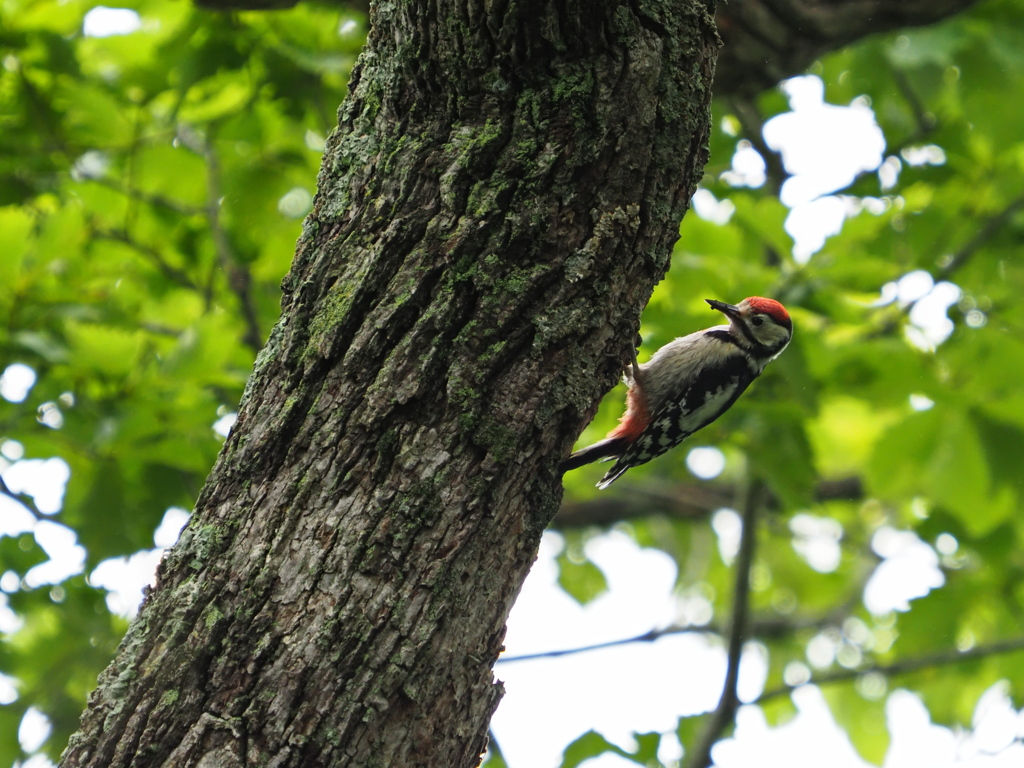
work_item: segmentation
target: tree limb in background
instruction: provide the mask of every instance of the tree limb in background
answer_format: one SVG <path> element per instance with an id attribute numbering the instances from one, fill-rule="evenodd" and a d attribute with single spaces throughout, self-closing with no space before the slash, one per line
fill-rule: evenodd
<path id="1" fill-rule="evenodd" d="M 690 748 L 684 745 L 687 753 L 686 768 L 705 768 L 711 764 L 710 752 L 713 746 L 734 721 L 739 702 L 737 691 L 738 678 L 743 646 L 748 636 L 748 624 L 751 571 L 755 554 L 757 512 L 762 503 L 762 483 L 752 482 L 745 496 L 743 506 L 741 539 L 735 566 L 735 578 L 733 594 L 733 606 L 728 639 L 726 676 L 719 702 L 702 731 L 699 743 Z"/>
<path id="2" fill-rule="evenodd" d="M 207 200 L 204 210 L 217 258 L 211 265 L 211 270 L 206 290 L 206 299 L 209 306 L 213 291 L 212 284 L 219 268 L 224 273 L 229 287 L 238 300 L 245 329 L 242 340 L 256 355 L 263 347 L 264 337 L 259 327 L 257 314 L 251 291 L 251 276 L 247 266 L 235 255 L 221 221 L 220 210 L 222 202 L 220 164 L 210 135 L 201 136 L 193 131 L 182 128 L 178 134 L 183 143 L 203 159 L 206 169 Z"/>
<path id="3" fill-rule="evenodd" d="M 813 677 L 803 684 L 819 686 L 852 681 L 869 674 L 878 674 L 888 677 L 903 675 L 927 669 L 974 661 L 989 657 L 1024 651 L 1024 636 L 989 644 L 976 646 L 966 651 L 950 650 L 924 656 L 904 659 L 885 665 L 876 665 L 824 674 Z M 762 693 L 752 704 L 759 704 L 788 694 L 800 686 L 782 686 Z"/>
<path id="4" fill-rule="evenodd" d="M 201 215 L 205 212 L 203 208 L 187 204 L 159 194 L 148 192 L 129 186 L 118 180 L 104 176 L 94 175 L 83 176 L 83 180 L 105 187 L 134 200 L 165 209 L 184 217 L 185 216 Z"/>
<path id="5" fill-rule="evenodd" d="M 935 115 L 927 109 L 905 72 L 900 68 L 895 66 L 890 68 L 895 83 L 901 94 L 913 113 L 916 125 L 916 130 L 906 143 L 921 140 L 938 127 L 938 121 Z"/>
<path id="6" fill-rule="evenodd" d="M 711 624 L 702 626 L 686 625 L 673 625 L 659 629 L 652 629 L 640 635 L 578 647 L 498 658 L 498 663 L 509 663 L 546 658 L 554 658 L 629 644 L 653 642 L 667 636 L 687 634 L 710 635 L 723 635 L 725 630 L 718 625 Z M 778 638 L 787 636 L 798 631 L 836 625 L 838 623 L 831 613 L 829 617 L 803 620 L 767 619 L 749 621 L 749 636 L 763 638 Z"/>
<path id="7" fill-rule="evenodd" d="M 92 236 L 96 239 L 108 240 L 125 245 L 144 257 L 157 267 L 164 276 L 178 285 L 193 290 L 199 290 L 199 287 L 186 272 L 171 264 L 157 248 L 138 241 L 126 231 L 119 229 L 110 229 L 93 227 Z"/>
<path id="8" fill-rule="evenodd" d="M 901 28 L 927 25 L 948 17 L 974 4 L 976 0 L 846 0 L 732 0 L 718 4 L 716 17 L 723 45 L 715 77 L 715 95 L 753 95 L 774 86 L 781 80 L 803 72 L 813 61 L 823 55 L 869 35 Z"/>
<path id="9" fill-rule="evenodd" d="M 764 122 L 756 101 L 752 97 L 744 95 L 738 95 L 728 100 L 729 105 L 739 121 L 744 136 L 761 156 L 765 163 L 768 188 L 774 196 L 778 196 L 785 181 L 789 176 L 785 169 L 780 153 L 770 148 L 764 140 L 763 133 Z"/>
<path id="10" fill-rule="evenodd" d="M 976 251 L 984 245 L 1002 229 L 1016 213 L 1024 208 L 1024 195 L 1020 195 L 1009 203 L 1000 211 L 987 219 L 984 224 L 971 239 L 943 261 L 937 274 L 941 278 L 948 278 L 970 260 Z"/>
<path id="11" fill-rule="evenodd" d="M 702 519 L 721 508 L 730 507 L 734 502 L 737 490 L 734 486 L 723 484 L 699 484 L 693 483 L 659 487 L 655 484 L 641 485 L 625 485 L 620 492 L 602 494 L 584 501 L 564 503 L 550 526 L 558 531 L 589 526 L 608 526 L 621 521 L 658 515 L 665 515 L 677 519 Z M 864 498 L 863 481 L 856 477 L 820 481 L 815 491 L 815 499 L 820 502 L 841 500 L 858 501 Z M 778 508 L 778 501 L 767 493 L 764 502 L 769 510 Z"/>
<path id="12" fill-rule="evenodd" d="M 1018 212 L 1024 209 L 1024 193 L 1013 199 L 1000 210 L 986 219 L 973 237 L 956 250 L 940 258 L 935 268 L 930 271 L 935 280 L 952 279 L 956 272 L 969 262 L 979 249 L 986 245 L 992 238 L 999 234 Z M 897 304 L 881 308 L 879 312 L 880 321 L 865 338 L 879 338 L 899 331 L 914 305 L 914 302 L 904 304 Z"/>
<path id="13" fill-rule="evenodd" d="M 1 476 L 0 479 L 0 495 L 8 497 L 21 505 L 28 511 L 38 520 L 49 519 L 46 515 L 38 509 L 33 498 L 29 495 L 24 493 L 16 493 L 10 490 Z"/>

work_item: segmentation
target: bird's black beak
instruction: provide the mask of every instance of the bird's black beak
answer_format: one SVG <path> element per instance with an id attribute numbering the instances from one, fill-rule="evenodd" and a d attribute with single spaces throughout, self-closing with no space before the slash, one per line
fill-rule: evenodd
<path id="1" fill-rule="evenodd" d="M 730 318 L 739 318 L 740 314 L 740 310 L 737 306 L 728 304 L 714 299 L 706 299 L 705 301 L 714 309 L 721 312 Z"/>

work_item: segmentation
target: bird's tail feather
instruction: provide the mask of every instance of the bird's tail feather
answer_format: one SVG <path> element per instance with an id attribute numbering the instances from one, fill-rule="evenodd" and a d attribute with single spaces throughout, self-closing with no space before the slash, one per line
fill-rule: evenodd
<path id="1" fill-rule="evenodd" d="M 618 462 L 611 467 L 597 484 L 597 488 L 604 490 L 629 469 L 633 465 L 627 462 Z"/>
<path id="2" fill-rule="evenodd" d="M 560 464 L 560 472 L 565 472 L 599 460 L 617 458 L 625 449 L 630 442 L 624 438 L 616 437 L 605 439 L 585 448 L 576 451 Z"/>

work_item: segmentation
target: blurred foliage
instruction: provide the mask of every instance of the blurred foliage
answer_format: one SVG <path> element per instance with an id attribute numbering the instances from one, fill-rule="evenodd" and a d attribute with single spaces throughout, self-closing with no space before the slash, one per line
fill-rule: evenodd
<path id="1" fill-rule="evenodd" d="M 38 378 L 24 402 L 0 401 L 0 466 L 13 487 L 25 460 L 58 457 L 71 469 L 59 514 L 34 513 L 72 529 L 85 550 L 85 574 L 102 561 L 154 548 L 154 532 L 169 506 L 191 507 L 222 442 L 212 425 L 235 408 L 256 354 L 279 313 L 279 283 L 288 268 L 303 217 L 309 209 L 323 147 L 365 35 L 366 18 L 340 8 L 305 6 L 285 12 L 218 14 L 169 0 L 138 0 L 114 16 L 82 0 L 11 0 L 0 11 L 0 372 L 17 363 L 30 367 Z M 0 539 L 0 574 L 7 574 L 0 601 L 8 633 L 0 646 L 0 672 L 13 682 L 18 699 L 0 706 L 0 767 L 23 758 L 16 734 L 28 707 L 43 711 L 54 727 L 44 751 L 55 760 L 74 728 L 98 673 L 109 660 L 127 624 L 107 608 L 105 593 L 77 574 L 54 588 L 34 566 L 47 558 L 28 533 Z M 10 498 L 0 497 L 1 530 L 31 526 L 31 516 Z M 136 31 L 102 37 L 103 29 L 127 21 Z"/>
<path id="2" fill-rule="evenodd" d="M 1024 463 L 1024 264 L 1015 250 L 1024 235 L 1024 103 L 1016 98 L 1024 77 L 1024 8 L 998 0 L 936 27 L 874 38 L 814 65 L 830 104 L 869 103 L 886 138 L 887 184 L 871 171 L 838 192 L 848 213 L 841 231 L 808 260 L 795 260 L 777 175 L 755 188 L 729 183 L 733 154 L 760 141 L 758 122 L 789 111 L 782 91 L 766 92 L 755 106 L 718 102 L 705 192 L 732 206 L 727 222 L 687 215 L 670 273 L 644 313 L 642 357 L 679 334 L 706 326 L 713 317 L 701 299 L 773 295 L 790 307 L 797 327 L 794 343 L 729 413 L 690 442 L 722 449 L 727 465 L 714 484 L 741 487 L 754 476 L 767 484 L 777 502 L 764 510 L 751 599 L 754 621 L 777 630 L 758 638 L 769 654 L 768 694 L 800 677 L 883 667 L 891 673 L 825 687 L 833 713 L 863 755 L 877 762 L 885 753 L 884 692 L 898 683 L 922 694 L 935 722 L 967 725 L 981 692 L 1003 679 L 1019 707 L 1024 691 L 1024 653 L 980 656 L 969 664 L 909 665 L 920 658 L 1020 638 L 1024 603 Z M 37 378 L 24 401 L 0 400 L 0 465 L 11 486 L 33 460 L 60 458 L 71 471 L 61 505 L 0 497 L 1 695 L 0 765 L 23 759 L 16 732 L 29 707 L 45 713 L 54 728 L 42 751 L 56 759 L 74 728 L 88 692 L 126 627 L 86 576 L 102 561 L 154 548 L 153 533 L 169 506 L 190 508 L 222 441 L 212 424 L 234 410 L 256 351 L 278 314 L 279 287 L 312 195 L 323 146 L 365 31 L 365 19 L 344 9 L 305 5 L 287 11 L 216 14 L 168 0 L 130 2 L 139 29 L 114 36 L 85 35 L 99 19 L 83 0 L 9 0 L 0 11 L 0 370 L 27 365 Z M 727 625 L 733 574 L 714 547 L 709 521 L 650 514 L 620 524 L 644 546 L 662 549 L 679 562 L 679 590 L 713 596 L 714 625 Z M 880 534 L 907 530 L 937 549 L 945 584 L 900 612 L 874 616 L 864 605 L 864 586 L 881 561 Z M 893 300 L 891 285 L 917 270 L 958 287 L 959 297 L 948 309 L 951 334 L 929 348 L 912 320 L 926 298 Z M 569 532 L 559 561 L 561 587 L 582 603 L 600 596 L 608 584 L 583 547 L 597 529 Z M 49 583 L 33 518 L 70 528 L 86 555 L 76 574 Z M 639 734 L 628 751 L 589 731 L 566 748 L 563 766 L 608 753 L 641 765 L 655 765 L 663 734 Z M 625 499 L 640 485 L 673 492 L 691 482 L 682 450 L 629 473 L 607 492 Z M 815 501 L 820 480 L 858 477 L 866 490 L 863 499 Z M 593 466 L 566 477 L 567 498 L 585 505 L 603 468 Z M 610 396 L 582 441 L 596 440 L 612 427 L 621 410 L 621 387 Z M 816 536 L 840 550 L 833 564 L 814 561 L 805 545 Z M 774 694 L 763 705 L 773 724 L 793 714 L 788 697 Z M 707 717 L 681 719 L 676 734 L 693 744 Z M 831 647 L 831 657 L 811 663 L 809 644 Z"/>

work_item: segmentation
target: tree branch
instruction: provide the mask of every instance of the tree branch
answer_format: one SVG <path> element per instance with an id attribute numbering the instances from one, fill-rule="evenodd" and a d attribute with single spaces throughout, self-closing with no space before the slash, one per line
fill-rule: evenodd
<path id="1" fill-rule="evenodd" d="M 582 501 L 564 503 L 552 522 L 551 527 L 560 530 L 590 526 L 607 526 L 625 520 L 647 517 L 660 514 L 678 519 L 699 520 L 721 508 L 730 506 L 736 498 L 737 489 L 733 485 L 705 483 L 667 485 L 662 487 L 631 485 L 627 482 L 616 490 Z M 864 498 L 863 482 L 857 476 L 819 481 L 815 491 L 815 498 L 819 501 L 847 500 L 856 501 Z M 767 509 L 777 508 L 779 501 L 766 492 L 764 502 Z"/>
<path id="2" fill-rule="evenodd" d="M 744 136 L 762 157 L 766 166 L 766 177 L 770 192 L 775 196 L 779 195 L 782 185 L 789 176 L 784 167 L 781 154 L 769 147 L 763 137 L 763 118 L 754 100 L 746 96 L 736 96 L 728 100 L 729 105 L 740 123 Z"/>
<path id="3" fill-rule="evenodd" d="M 245 265 L 236 257 L 220 219 L 220 209 L 222 197 L 219 161 L 211 137 L 182 127 L 177 134 L 182 143 L 202 158 L 206 166 L 207 198 L 203 211 L 207 220 L 214 246 L 216 257 L 215 267 L 219 267 L 225 274 L 229 288 L 238 300 L 245 329 L 241 341 L 258 355 L 263 346 L 263 336 L 259 328 L 258 317 L 251 291 L 251 275 Z M 207 304 L 211 300 L 213 282 L 216 269 L 212 269 L 210 274 L 207 290 Z M 211 124 L 207 130 L 215 130 Z"/>
<path id="4" fill-rule="evenodd" d="M 710 750 L 733 721 L 739 704 L 737 692 L 738 678 L 743 645 L 747 637 L 750 587 L 750 575 L 755 553 L 757 512 L 762 498 L 762 484 L 756 481 L 751 483 L 744 500 L 740 546 L 735 568 L 734 598 L 727 653 L 728 663 L 725 681 L 719 702 L 704 729 L 697 745 L 692 749 L 686 762 L 687 768 L 707 768 L 711 763 Z"/>
<path id="5" fill-rule="evenodd" d="M 817 0 L 731 0 L 717 5 L 716 21 L 724 44 L 715 73 L 715 92 L 719 95 L 753 95 L 773 86 L 781 80 L 803 72 L 815 59 L 866 36 L 906 27 L 927 25 L 948 17 L 974 4 L 977 0 L 906 0 L 896 3 L 885 0 L 837 0 L 825 4 Z"/>
<path id="6" fill-rule="evenodd" d="M 169 263 L 160 251 L 154 247 L 139 242 L 125 231 L 93 227 L 92 233 L 94 238 L 116 242 L 123 244 L 145 257 L 151 262 L 171 281 L 181 286 L 194 290 L 198 290 L 198 286 L 186 272 Z"/>
<path id="7" fill-rule="evenodd" d="M 30 495 L 23 493 L 16 493 L 10 490 L 0 475 L 0 495 L 7 496 L 21 505 L 34 516 L 36 520 L 41 520 L 48 519 L 48 516 L 41 512 L 36 505 L 34 500 Z"/>
<path id="8" fill-rule="evenodd" d="M 234 254 L 219 216 L 221 202 L 220 167 L 211 137 L 205 136 L 198 148 L 207 166 L 207 197 L 206 214 L 214 244 L 217 260 L 226 275 L 229 287 L 238 299 L 245 328 L 242 340 L 256 355 L 263 348 L 263 335 L 259 329 L 258 317 L 251 291 L 251 275 L 248 269 Z"/>
<path id="9" fill-rule="evenodd" d="M 1013 200 L 1002 210 L 988 219 L 973 237 L 959 249 L 945 260 L 938 272 L 939 278 L 947 278 L 961 268 L 975 253 L 980 248 L 1002 229 L 1013 215 L 1024 208 L 1024 193 Z"/>
<path id="10" fill-rule="evenodd" d="M 509 663 L 546 658 L 554 658 L 635 643 L 647 643 L 656 641 L 663 637 L 682 634 L 723 635 L 724 629 L 715 623 L 702 626 L 686 625 L 672 625 L 658 629 L 653 629 L 636 636 L 571 648 L 511 656 L 499 657 L 498 663 Z M 781 638 L 802 630 L 811 629 L 841 623 L 831 614 L 827 617 L 792 621 L 783 619 L 750 620 L 748 628 L 750 637 Z"/>
<path id="11" fill-rule="evenodd" d="M 710 625 L 701 627 L 673 625 L 662 629 L 652 629 L 642 634 L 630 637 L 572 648 L 526 654 L 499 657 L 497 663 L 509 663 L 547 658 L 554 658 L 635 643 L 653 642 L 665 636 L 681 634 L 718 634 L 718 629 Z"/>
<path id="12" fill-rule="evenodd" d="M 843 670 L 814 677 L 800 685 L 827 685 L 855 680 L 867 674 L 879 674 L 889 677 L 903 675 L 927 669 L 977 660 L 985 658 L 1024 650 L 1024 636 L 989 644 L 976 646 L 966 651 L 950 650 L 914 658 L 905 659 L 885 665 L 877 665 L 851 670 Z M 765 692 L 751 703 L 759 704 L 788 694 L 800 686 L 781 686 Z"/>
<path id="13" fill-rule="evenodd" d="M 904 146 L 921 140 L 938 127 L 938 121 L 934 114 L 927 110 L 904 71 L 897 67 L 891 67 L 892 76 L 901 94 L 913 113 L 917 129 L 908 140 L 904 142 Z"/>
<path id="14" fill-rule="evenodd" d="M 134 200 L 165 209 L 182 216 L 191 216 L 204 213 L 203 209 L 185 204 L 162 195 L 142 191 L 134 188 L 130 188 L 106 176 L 83 175 L 80 180 L 98 184 Z"/>
<path id="15" fill-rule="evenodd" d="M 1024 209 L 1024 193 L 1010 202 L 1000 211 L 989 218 L 968 241 L 957 250 L 940 261 L 936 269 L 930 270 L 935 280 L 949 279 L 971 259 L 975 253 L 1000 231 L 1015 214 Z M 913 303 L 893 309 L 890 305 L 882 308 L 882 321 L 865 336 L 870 339 L 888 336 L 902 328 L 903 319 L 908 315 Z"/>

